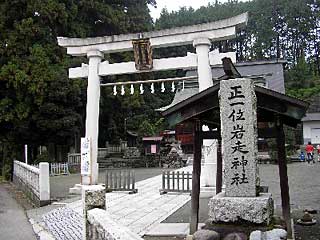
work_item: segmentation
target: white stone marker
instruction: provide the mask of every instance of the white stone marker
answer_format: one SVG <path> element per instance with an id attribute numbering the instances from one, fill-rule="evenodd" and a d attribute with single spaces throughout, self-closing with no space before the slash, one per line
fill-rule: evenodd
<path id="1" fill-rule="evenodd" d="M 39 178 L 39 191 L 40 197 L 39 195 L 40 201 L 40 206 L 44 205 L 50 201 L 50 182 L 49 167 L 49 163 L 45 162 L 40 162 L 39 165 L 39 173 L 40 171 Z"/>
<path id="2" fill-rule="evenodd" d="M 231 80 L 225 80 L 220 82 L 220 107 L 221 127 L 222 145 L 223 159 L 225 166 L 225 197 L 257 197 L 257 181 L 258 177 L 256 157 L 257 157 L 257 117 L 256 115 L 257 107 L 253 81 L 249 79 L 235 79 Z"/>

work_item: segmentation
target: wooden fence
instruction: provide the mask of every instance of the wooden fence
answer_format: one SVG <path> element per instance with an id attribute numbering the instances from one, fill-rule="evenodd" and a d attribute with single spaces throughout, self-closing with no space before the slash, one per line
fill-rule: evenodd
<path id="1" fill-rule="evenodd" d="M 121 153 L 122 151 L 121 146 L 119 145 L 109 145 L 107 149 L 108 153 Z"/>
<path id="2" fill-rule="evenodd" d="M 122 152 L 121 145 L 110 145 L 106 148 L 98 148 L 98 158 L 104 158 L 111 153 L 120 153 Z M 70 166 L 80 165 L 81 163 L 81 154 L 79 153 L 68 153 L 68 162 Z"/>
<path id="3" fill-rule="evenodd" d="M 69 170 L 68 163 L 50 163 L 50 174 L 51 176 L 64 175 L 68 175 L 70 174 Z"/>
<path id="4" fill-rule="evenodd" d="M 193 173 L 181 171 L 183 172 L 177 171 L 163 171 L 162 176 L 162 189 L 159 190 L 161 195 L 162 194 L 170 192 L 191 192 L 192 178 L 192 174 Z"/>
<path id="5" fill-rule="evenodd" d="M 80 167 L 81 161 L 81 154 L 79 153 L 68 153 L 68 162 L 69 166 L 79 165 Z"/>
<path id="6" fill-rule="evenodd" d="M 135 174 L 134 170 L 111 169 L 110 169 L 108 169 L 107 171 L 106 169 L 105 180 L 106 190 L 117 191 L 128 191 L 131 193 L 137 193 L 138 190 L 135 187 Z"/>
<path id="7" fill-rule="evenodd" d="M 49 168 L 50 176 L 68 175 L 70 174 L 69 169 L 69 164 L 67 163 L 49 163 Z M 38 168 L 39 168 L 39 164 L 34 164 L 30 166 L 32 166 Z"/>

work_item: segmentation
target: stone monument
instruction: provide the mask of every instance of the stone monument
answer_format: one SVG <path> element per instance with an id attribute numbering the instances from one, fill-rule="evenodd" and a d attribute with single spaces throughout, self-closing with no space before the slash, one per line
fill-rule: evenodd
<path id="1" fill-rule="evenodd" d="M 273 213 L 273 201 L 270 193 L 259 193 L 259 180 L 257 162 L 257 107 L 253 81 L 250 79 L 233 79 L 231 80 L 224 80 L 220 82 L 220 111 L 221 125 L 222 147 L 222 155 L 224 166 L 224 173 L 225 191 L 220 193 L 212 198 L 209 203 L 209 219 L 214 222 L 222 222 L 235 223 L 244 221 L 256 224 L 269 224 Z"/>

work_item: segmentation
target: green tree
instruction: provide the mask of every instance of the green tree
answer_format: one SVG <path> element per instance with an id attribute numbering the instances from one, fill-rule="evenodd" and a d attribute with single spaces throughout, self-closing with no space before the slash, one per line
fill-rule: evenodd
<path id="1" fill-rule="evenodd" d="M 81 79 L 69 80 L 67 74 L 67 68 L 78 65 L 87 59 L 73 59 L 67 56 L 64 49 L 59 47 L 56 40 L 58 36 L 75 37 L 89 37 L 125 33 L 129 31 L 139 31 L 152 28 L 151 21 L 147 4 L 156 4 L 151 0 L 130 1 L 126 0 L 114 1 L 95 0 L 91 1 L 51 0 L 19 0 L 11 1 L 7 0 L 0 3 L 0 128 L 1 143 L 6 146 L 16 146 L 6 150 L 5 157 L 10 162 L 15 154 L 20 159 L 22 156 L 23 144 L 29 144 L 34 159 L 37 153 L 37 145 L 48 145 L 50 155 L 50 149 L 56 149 L 55 145 L 71 146 L 76 138 L 82 136 L 84 132 L 85 104 L 86 100 L 86 81 Z"/>

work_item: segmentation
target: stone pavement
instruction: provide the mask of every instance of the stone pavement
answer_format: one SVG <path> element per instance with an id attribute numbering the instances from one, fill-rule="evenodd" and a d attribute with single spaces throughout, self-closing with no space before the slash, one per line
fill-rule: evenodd
<path id="1" fill-rule="evenodd" d="M 107 212 L 109 212 L 112 218 L 121 224 L 126 226 L 134 232 L 142 236 L 155 225 L 161 222 L 181 207 L 190 200 L 190 194 L 166 194 L 160 195 L 159 190 L 161 187 L 161 175 L 149 179 L 141 181 L 137 183 L 138 193 L 133 195 L 115 193 L 107 194 L 106 197 L 106 202 Z M 187 169 L 182 169 L 180 170 L 184 171 Z"/>
<path id="2" fill-rule="evenodd" d="M 160 195 L 159 190 L 161 188 L 162 180 L 162 175 L 160 175 L 137 182 L 135 187 L 138 189 L 138 193 L 134 194 L 129 194 L 125 192 L 112 192 L 106 194 L 106 210 L 110 215 L 111 218 L 120 224 L 126 226 L 134 232 L 142 236 L 147 232 L 181 207 L 190 200 L 190 194 L 186 193 L 182 194 L 166 194 Z M 82 228 L 80 220 L 82 216 L 82 201 L 78 200 L 56 209 L 50 211 L 42 216 L 42 221 L 45 223 L 46 227 L 56 239 L 81 239 Z M 178 170 L 183 171 L 191 171 L 191 166 Z"/>
<path id="3" fill-rule="evenodd" d="M 7 189 L 8 184 L 2 183 L 0 185 L 0 238 L 3 239 L 17 240 L 26 239 L 30 240 L 37 239 L 32 229 L 32 227 L 24 211 L 14 198 L 10 195 Z"/>

